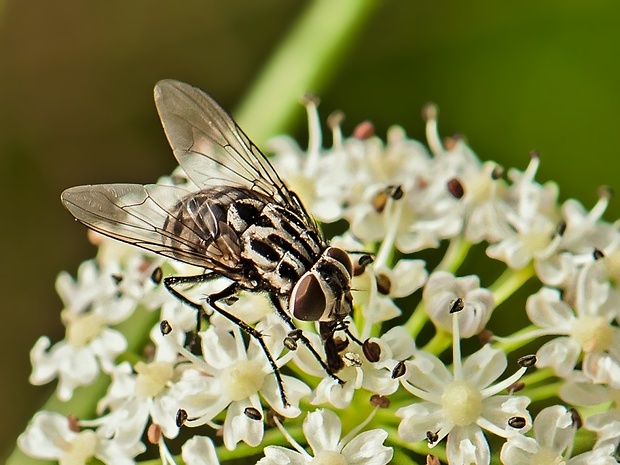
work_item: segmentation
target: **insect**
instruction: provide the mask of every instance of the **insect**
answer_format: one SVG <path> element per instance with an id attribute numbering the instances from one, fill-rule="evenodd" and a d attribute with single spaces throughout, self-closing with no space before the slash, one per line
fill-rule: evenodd
<path id="1" fill-rule="evenodd" d="M 229 278 L 233 283 L 221 291 L 206 297 L 206 304 L 256 339 L 262 348 L 274 372 L 284 407 L 288 403 L 280 372 L 259 331 L 222 307 L 221 302 L 233 297 L 241 290 L 268 293 L 276 311 L 291 330 L 284 344 L 290 349 L 295 349 L 299 340 L 307 347 L 329 375 L 342 383 L 335 374 L 343 365 L 334 331 L 347 328 L 344 320 L 352 311 L 351 279 L 353 272 L 352 260 L 344 250 L 330 246 L 296 194 L 288 189 L 268 160 L 228 114 L 210 96 L 193 86 L 173 80 L 162 80 L 155 86 L 155 102 L 166 134 L 177 160 L 187 175 L 198 187 L 197 192 L 170 185 L 107 184 L 79 186 L 65 190 L 61 196 L 62 203 L 77 220 L 99 233 L 176 260 L 204 268 L 206 273 L 194 276 L 171 276 L 164 278 L 165 287 L 175 296 L 198 311 L 198 326 L 204 309 L 202 305 L 187 298 L 176 288 L 180 285 L 194 284 L 221 277 Z M 297 329 L 293 319 L 318 322 L 326 356 L 325 362 L 301 330 Z"/>

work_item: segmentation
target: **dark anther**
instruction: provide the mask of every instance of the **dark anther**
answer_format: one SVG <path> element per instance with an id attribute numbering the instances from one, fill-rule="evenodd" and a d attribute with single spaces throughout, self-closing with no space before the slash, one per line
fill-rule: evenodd
<path id="1" fill-rule="evenodd" d="M 115 283 L 116 284 L 118 285 L 123 280 L 123 276 L 118 274 L 112 274 L 111 276 Z"/>
<path id="2" fill-rule="evenodd" d="M 555 232 L 559 237 L 563 236 L 566 230 L 567 225 L 565 221 L 561 221 L 557 224 Z"/>
<path id="3" fill-rule="evenodd" d="M 262 415 L 256 408 L 252 407 L 247 407 L 244 409 L 244 413 L 249 419 L 258 421 L 262 420 Z"/>
<path id="4" fill-rule="evenodd" d="M 163 278 L 163 272 L 161 268 L 162 267 L 156 267 L 153 271 L 151 275 L 151 280 L 156 284 L 160 284 Z"/>
<path id="5" fill-rule="evenodd" d="M 525 386 L 525 383 L 519 381 L 512 384 L 512 385 L 508 387 L 508 392 L 511 394 L 521 391 Z"/>
<path id="6" fill-rule="evenodd" d="M 391 283 L 390 279 L 387 275 L 380 273 L 376 275 L 377 288 L 378 292 L 382 294 L 383 295 L 389 295 L 391 288 Z"/>
<path id="7" fill-rule="evenodd" d="M 571 417 L 573 425 L 578 429 L 582 427 L 583 425 L 583 421 L 581 416 L 578 411 L 574 408 L 570 408 Z"/>
<path id="8" fill-rule="evenodd" d="M 147 430 L 147 438 L 149 442 L 150 443 L 155 445 L 158 444 L 161 438 L 162 433 L 161 428 L 159 425 L 155 424 L 150 424 Z"/>
<path id="9" fill-rule="evenodd" d="M 448 190 L 452 196 L 456 198 L 457 199 L 461 199 L 464 195 L 464 188 L 460 181 L 456 178 L 452 178 L 452 179 L 448 181 L 447 186 Z"/>
<path id="10" fill-rule="evenodd" d="M 387 397 L 376 394 L 373 394 L 370 399 L 370 402 L 372 406 L 382 408 L 388 408 L 390 404 L 390 400 Z"/>
<path id="11" fill-rule="evenodd" d="M 404 361 L 399 361 L 395 366 L 392 371 L 391 376 L 394 379 L 401 377 L 406 373 L 406 366 Z"/>
<path id="12" fill-rule="evenodd" d="M 186 421 L 187 421 L 188 417 L 187 411 L 183 409 L 179 409 L 176 414 L 176 423 L 177 427 L 179 427 L 183 426 Z"/>
<path id="13" fill-rule="evenodd" d="M 365 356 L 368 361 L 374 363 L 380 361 L 381 349 L 379 344 L 368 339 L 363 343 L 362 349 Z"/>
<path id="14" fill-rule="evenodd" d="M 286 348 L 290 351 L 296 351 L 298 346 L 297 345 L 297 340 L 289 336 L 288 336 L 284 338 L 283 343 Z"/>
<path id="15" fill-rule="evenodd" d="M 357 262 L 353 266 L 353 276 L 358 276 L 364 273 L 367 266 L 371 264 L 375 260 L 372 256 L 368 254 L 363 254 L 365 255 L 361 255 Z"/>
<path id="16" fill-rule="evenodd" d="M 285 421 L 285 417 L 275 411 L 271 409 L 268 409 L 266 415 L 266 424 L 272 427 L 276 427 L 278 422 L 279 423 L 281 424 Z"/>
<path id="17" fill-rule="evenodd" d="M 434 120 L 437 119 L 438 113 L 438 109 L 437 105 L 431 102 L 427 102 L 429 103 L 424 104 L 422 108 L 422 117 L 424 121 Z"/>
<path id="18" fill-rule="evenodd" d="M 339 126 L 344 121 L 345 117 L 345 115 L 343 111 L 339 110 L 334 110 L 327 118 L 327 124 L 330 129 L 333 129 Z"/>
<path id="19" fill-rule="evenodd" d="M 493 180 L 497 180 L 501 178 L 503 175 L 504 171 L 504 167 L 500 165 L 498 165 L 494 167 L 491 173 L 491 177 Z"/>
<path id="20" fill-rule="evenodd" d="M 437 432 L 429 431 L 426 432 L 426 437 L 428 441 L 429 444 L 432 445 L 436 443 L 438 441 L 439 437 Z"/>
<path id="21" fill-rule="evenodd" d="M 600 186 L 597 192 L 599 198 L 603 198 L 610 199 L 614 197 L 615 195 L 614 189 L 609 186 Z"/>
<path id="22" fill-rule="evenodd" d="M 402 187 L 403 186 L 397 185 L 391 185 L 386 188 L 386 192 L 390 198 L 391 197 L 394 200 L 398 200 L 402 198 L 404 194 Z"/>
<path id="23" fill-rule="evenodd" d="M 537 363 L 537 359 L 535 355 L 525 355 L 527 356 L 520 357 L 516 362 L 520 365 L 519 366 L 528 368 L 533 366 Z"/>
<path id="24" fill-rule="evenodd" d="M 318 106 L 320 102 L 320 98 L 315 94 L 309 91 L 306 91 L 302 97 L 301 102 L 304 105 L 314 104 L 314 105 Z"/>
<path id="25" fill-rule="evenodd" d="M 167 320 L 162 320 L 160 323 L 160 330 L 161 334 L 165 336 L 169 334 L 172 330 L 172 326 L 170 324 Z"/>
<path id="26" fill-rule="evenodd" d="M 531 159 L 536 159 L 540 157 L 538 150 L 531 150 L 529 154 Z"/>
<path id="27" fill-rule="evenodd" d="M 494 336 L 493 332 L 487 329 L 483 329 L 477 336 L 478 340 L 482 346 L 483 345 L 492 342 Z"/>
<path id="28" fill-rule="evenodd" d="M 526 419 L 523 417 L 515 416 L 508 419 L 508 425 L 513 428 L 520 429 L 524 428 L 527 424 Z"/>
<path id="29" fill-rule="evenodd" d="M 387 203 L 388 198 L 389 198 L 387 193 L 383 191 L 381 191 L 376 194 L 372 200 L 372 205 L 375 211 L 379 213 L 382 213 Z"/>
<path id="30" fill-rule="evenodd" d="M 605 257 L 604 253 L 599 249 L 595 248 L 593 252 L 593 256 L 594 260 L 599 260 Z"/>
<path id="31" fill-rule="evenodd" d="M 450 305 L 450 308 L 449 313 L 453 314 L 462 311 L 464 308 L 464 302 L 460 297 L 456 297 L 458 298 L 453 299 Z"/>
<path id="32" fill-rule="evenodd" d="M 70 431 L 78 433 L 81 429 L 79 423 L 79 419 L 76 415 L 70 414 L 67 416 L 68 426 Z"/>
<path id="33" fill-rule="evenodd" d="M 375 131 L 374 125 L 370 121 L 366 120 L 358 124 L 355 128 L 353 132 L 353 137 L 360 140 L 364 140 L 368 139 L 374 135 Z"/>
<path id="34" fill-rule="evenodd" d="M 332 340 L 334 340 L 334 344 L 337 351 L 339 353 L 346 349 L 349 345 L 350 341 L 348 339 L 339 337 L 336 337 Z"/>

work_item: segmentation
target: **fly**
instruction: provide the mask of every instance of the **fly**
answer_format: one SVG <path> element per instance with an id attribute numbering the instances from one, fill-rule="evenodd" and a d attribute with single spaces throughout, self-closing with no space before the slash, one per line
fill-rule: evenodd
<path id="1" fill-rule="evenodd" d="M 202 305 L 187 298 L 176 287 L 185 284 L 194 284 L 221 277 L 229 278 L 233 283 L 221 291 L 206 297 L 206 304 L 253 337 L 262 348 L 274 372 L 284 406 L 289 406 L 279 370 L 259 331 L 223 308 L 219 303 L 235 296 L 241 290 L 268 293 L 276 311 L 290 329 L 284 345 L 293 350 L 301 340 L 331 377 L 342 383 L 335 373 L 344 365 L 333 333 L 342 328 L 354 339 L 346 328 L 345 318 L 352 312 L 351 280 L 353 273 L 352 261 L 344 250 L 330 246 L 296 194 L 287 188 L 268 160 L 228 114 L 208 95 L 195 87 L 174 80 L 162 80 L 155 86 L 155 101 L 167 138 L 181 167 L 199 190 L 193 191 L 177 186 L 164 185 L 110 184 L 79 186 L 65 190 L 61 196 L 62 203 L 76 219 L 95 231 L 166 257 L 203 268 L 204 274 L 193 276 L 170 276 L 163 279 L 165 287 L 176 297 L 198 311 L 198 322 L 204 310 Z M 318 322 L 327 357 L 325 362 L 301 330 L 296 327 L 293 319 Z"/>

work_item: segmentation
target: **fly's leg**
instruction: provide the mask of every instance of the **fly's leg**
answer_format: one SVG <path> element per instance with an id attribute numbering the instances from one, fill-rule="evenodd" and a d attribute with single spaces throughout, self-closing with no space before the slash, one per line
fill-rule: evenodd
<path id="1" fill-rule="evenodd" d="M 185 276 L 169 276 L 164 278 L 163 282 L 166 289 L 169 292 L 176 298 L 183 303 L 189 306 L 197 311 L 195 335 L 200 331 L 202 318 L 208 321 L 208 316 L 205 312 L 204 308 L 201 304 L 194 302 L 174 288 L 179 285 L 189 284 L 193 285 L 210 281 L 221 277 L 221 275 L 212 272 L 199 275 Z"/>
<path id="2" fill-rule="evenodd" d="M 271 300 L 278 314 L 292 331 L 288 334 L 295 340 L 300 340 L 319 363 L 325 372 L 333 379 L 337 381 L 341 386 L 345 382 L 334 373 L 343 367 L 338 368 L 339 364 L 332 358 L 333 362 L 329 363 L 330 356 L 328 353 L 328 363 L 325 362 L 321 356 L 312 345 L 308 338 L 303 333 L 300 329 L 296 327 L 290 316 L 283 309 L 277 296 L 270 294 Z M 326 352 L 332 352 L 331 347 L 325 346 Z M 342 364 L 342 361 L 336 351 L 336 356 Z M 330 339 L 333 343 L 333 338 Z M 332 365 L 334 369 L 331 368 Z"/>
<path id="3" fill-rule="evenodd" d="M 285 409 L 290 406 L 284 388 L 282 377 L 280 371 L 267 346 L 264 340 L 262 333 L 253 327 L 237 317 L 220 307 L 217 302 L 224 300 L 236 294 L 239 289 L 237 283 L 233 283 L 229 286 L 220 292 L 206 296 L 206 303 L 221 315 L 236 325 L 242 330 L 252 337 L 258 342 L 266 356 L 275 376 L 283 405 Z"/>
<path id="4" fill-rule="evenodd" d="M 236 283 L 233 283 L 221 291 L 207 296 L 205 300 L 208 305 L 222 316 L 230 321 L 257 341 L 265 354 L 275 376 L 283 405 L 285 409 L 290 406 L 284 388 L 282 377 L 279 369 L 264 340 L 262 333 L 257 330 L 253 327 L 219 306 L 218 302 L 229 298 L 237 294 L 239 288 Z M 200 330 L 201 316 L 208 317 L 202 305 L 193 301 L 174 288 L 174 286 L 182 284 L 195 284 L 208 281 L 220 277 L 218 273 L 205 273 L 207 274 L 192 276 L 171 276 L 164 279 L 164 284 L 169 292 L 182 302 L 198 311 L 198 318 L 196 332 Z"/>

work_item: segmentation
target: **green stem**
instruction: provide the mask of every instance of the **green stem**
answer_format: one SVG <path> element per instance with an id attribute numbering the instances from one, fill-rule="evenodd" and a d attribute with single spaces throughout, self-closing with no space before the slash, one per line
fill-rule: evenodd
<path id="1" fill-rule="evenodd" d="M 509 336 L 496 341 L 492 344 L 495 348 L 503 350 L 507 354 L 508 354 L 526 345 L 538 336 L 534 333 L 538 328 L 530 324 L 529 326 L 518 331 Z"/>
<path id="2" fill-rule="evenodd" d="M 274 129 L 284 131 L 290 128 L 293 117 L 299 106 L 298 101 L 308 89 L 320 93 L 330 79 L 337 71 L 342 57 L 366 22 L 371 18 L 372 14 L 381 3 L 376 0 L 338 1 L 328 0 L 315 0 L 308 7 L 289 35 L 275 52 L 257 79 L 241 105 L 235 113 L 236 119 L 240 126 L 249 130 L 252 140 L 260 146 L 270 137 L 274 135 Z"/>
<path id="3" fill-rule="evenodd" d="M 528 280 L 535 275 L 535 270 L 533 264 L 531 263 L 523 268 L 516 270 L 509 268 L 507 268 L 504 272 L 489 289 L 493 293 L 495 300 L 495 305 L 498 306 L 508 298 Z"/>
<path id="4" fill-rule="evenodd" d="M 430 353 L 434 355 L 438 355 L 444 352 L 448 348 L 452 345 L 452 341 L 453 339 L 451 334 L 443 330 L 439 330 L 428 343 L 424 346 L 422 350 Z"/>
<path id="5" fill-rule="evenodd" d="M 447 271 L 454 274 L 463 262 L 467 255 L 473 244 L 460 235 L 450 240 L 450 242 L 445 254 L 441 261 L 434 270 L 436 271 Z"/>
<path id="6" fill-rule="evenodd" d="M 417 306 L 413 312 L 411 316 L 404 325 L 405 329 L 415 338 L 420 332 L 425 324 L 428 320 L 428 317 L 424 303 L 421 301 Z"/>
<path id="7" fill-rule="evenodd" d="M 530 398 L 533 402 L 537 401 L 546 400 L 559 397 L 559 391 L 564 382 L 562 381 L 559 382 L 542 385 L 534 388 L 528 389 L 523 391 L 525 395 Z"/>

